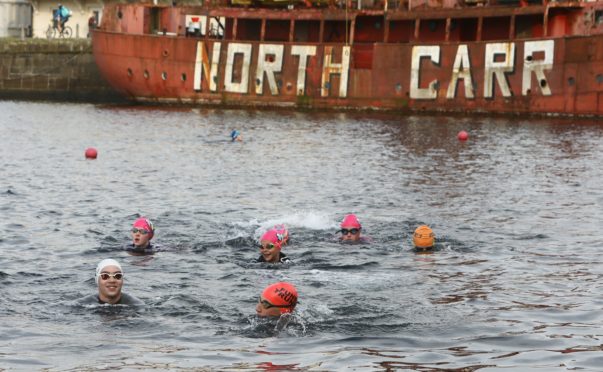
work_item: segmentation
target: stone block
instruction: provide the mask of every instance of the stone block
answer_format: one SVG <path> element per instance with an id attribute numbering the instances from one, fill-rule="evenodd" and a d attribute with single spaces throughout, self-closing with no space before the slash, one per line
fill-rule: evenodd
<path id="1" fill-rule="evenodd" d="M 4 79 L 4 89 L 9 90 L 21 90 L 21 78 L 19 77 L 14 77 L 12 78 Z"/>

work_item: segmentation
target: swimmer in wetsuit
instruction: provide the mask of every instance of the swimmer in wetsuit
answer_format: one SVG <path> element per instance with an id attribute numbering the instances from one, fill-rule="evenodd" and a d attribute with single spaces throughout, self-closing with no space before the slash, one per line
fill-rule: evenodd
<path id="1" fill-rule="evenodd" d="M 422 225 L 417 227 L 413 235 L 413 240 L 414 250 L 417 252 L 430 252 L 434 250 L 435 244 L 435 235 L 432 229 L 426 225 Z"/>
<path id="2" fill-rule="evenodd" d="M 290 263 L 290 260 L 281 250 L 285 236 L 279 230 L 271 229 L 262 235 L 260 242 L 260 252 L 261 254 L 257 260 L 257 262 L 277 263 Z"/>
<path id="3" fill-rule="evenodd" d="M 238 130 L 233 130 L 231 133 L 231 142 L 242 142 L 243 140 L 243 138 Z"/>
<path id="4" fill-rule="evenodd" d="M 156 247 L 151 243 L 151 239 L 153 238 L 155 230 L 154 226 L 149 219 L 142 217 L 135 221 L 131 230 L 132 238 L 132 244 L 127 247 L 128 252 L 134 255 L 149 255 L 156 252 Z"/>
<path id="5" fill-rule="evenodd" d="M 115 305 L 115 304 L 136 306 L 145 305 L 142 301 L 135 297 L 122 292 L 124 278 L 124 274 L 121 265 L 116 261 L 112 259 L 104 259 L 97 265 L 95 277 L 98 288 L 98 294 L 89 295 L 75 302 L 80 305 L 97 304 L 108 304 Z"/>
<path id="6" fill-rule="evenodd" d="M 279 317 L 283 314 L 293 312 L 297 304 L 298 294 L 296 289 L 292 284 L 285 282 L 279 282 L 266 287 L 263 291 L 256 306 L 256 314 L 260 317 Z"/>

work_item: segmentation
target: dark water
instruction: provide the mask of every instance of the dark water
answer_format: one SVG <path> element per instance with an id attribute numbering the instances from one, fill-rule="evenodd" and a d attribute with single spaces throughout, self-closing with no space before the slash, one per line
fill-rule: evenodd
<path id="1" fill-rule="evenodd" d="M 0 370 L 313 370 L 543 370 L 599 370 L 603 364 L 603 292 L 602 240 L 603 122 L 581 120 L 424 116 L 148 108 L 12 102 L 0 102 Z M 124 290 L 147 302 L 144 310 L 76 307 L 71 301 L 96 291 L 93 275 L 97 262 L 109 256 L 122 262 L 126 276 Z M 295 283 L 301 295 L 296 318 L 285 331 L 274 333 L 274 325 L 254 317 L 256 300 L 263 287 L 281 279 Z M 291 234 L 291 244 L 283 250 L 296 262 L 292 267 L 269 267 L 249 262 L 258 256 L 255 240 L 265 228 L 285 222 Z M 121 249 L 128 242 L 131 223 L 140 214 L 150 217 L 157 227 L 156 240 L 165 249 L 151 257 L 130 256 Z M 357 212 L 372 245 L 343 246 L 332 239 L 342 216 Z M 441 250 L 429 255 L 414 254 L 410 247 L 412 230 L 422 222 L 434 227 Z M 244 143 L 228 143 L 228 135 L 235 127 L 243 133 Z M 84 150 L 91 145 L 99 149 L 98 160 L 84 160 Z M 461 128 L 471 133 L 465 144 L 455 138 Z"/>

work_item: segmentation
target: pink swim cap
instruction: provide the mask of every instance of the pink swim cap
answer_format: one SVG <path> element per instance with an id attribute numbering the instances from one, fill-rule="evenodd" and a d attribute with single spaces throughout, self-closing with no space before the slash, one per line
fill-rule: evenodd
<path id="1" fill-rule="evenodd" d="M 289 237 L 289 233 L 284 224 L 276 224 L 273 229 L 276 230 L 277 234 L 281 234 L 282 236 L 282 243 L 283 245 L 287 244 Z"/>
<path id="2" fill-rule="evenodd" d="M 282 244 L 284 239 L 283 235 L 276 230 L 274 229 L 270 229 L 262 235 L 260 241 L 265 240 L 269 241 L 273 244 L 274 244 L 276 248 L 281 249 Z"/>
<path id="3" fill-rule="evenodd" d="M 354 228 L 361 229 L 361 225 L 359 221 L 356 216 L 357 215 L 351 214 L 345 216 L 345 217 L 341 223 L 340 227 L 343 228 Z"/>
<path id="4" fill-rule="evenodd" d="M 154 232 L 154 227 L 151 221 L 144 217 L 140 217 L 142 218 L 139 218 L 134 222 L 133 227 L 145 229 L 149 231 L 149 240 L 153 238 Z"/>

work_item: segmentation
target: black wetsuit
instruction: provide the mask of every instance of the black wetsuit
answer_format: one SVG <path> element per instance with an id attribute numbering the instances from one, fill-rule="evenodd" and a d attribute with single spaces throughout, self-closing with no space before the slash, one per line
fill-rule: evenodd
<path id="1" fill-rule="evenodd" d="M 291 261 L 284 253 L 280 252 L 279 251 L 279 256 L 278 263 L 291 263 Z M 263 255 L 260 255 L 256 262 L 268 262 L 264 259 Z"/>
<path id="2" fill-rule="evenodd" d="M 149 244 L 146 248 L 142 249 L 141 249 L 137 247 L 133 244 L 129 244 L 126 248 L 127 251 L 136 255 L 152 255 L 158 251 L 159 246 L 155 245 L 154 245 L 149 242 Z"/>
<path id="3" fill-rule="evenodd" d="M 143 301 L 131 295 L 126 294 L 122 292 L 120 300 L 116 304 L 124 305 L 139 306 L 145 305 Z M 79 305 L 105 304 L 108 304 L 99 298 L 98 294 L 93 294 L 95 295 L 91 295 L 81 298 L 75 302 Z"/>

